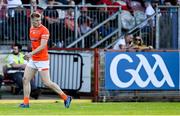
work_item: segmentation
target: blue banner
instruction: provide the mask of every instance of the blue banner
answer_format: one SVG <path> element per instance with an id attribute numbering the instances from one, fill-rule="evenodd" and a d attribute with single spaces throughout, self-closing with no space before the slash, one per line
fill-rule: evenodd
<path id="1" fill-rule="evenodd" d="M 105 55 L 105 88 L 109 90 L 172 90 L 179 89 L 179 52 L 106 52 Z"/>

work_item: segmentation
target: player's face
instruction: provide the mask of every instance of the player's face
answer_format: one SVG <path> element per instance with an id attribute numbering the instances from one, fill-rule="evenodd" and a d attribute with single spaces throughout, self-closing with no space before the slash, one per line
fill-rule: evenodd
<path id="1" fill-rule="evenodd" d="M 41 23 L 41 19 L 39 18 L 36 18 L 32 19 L 32 25 L 35 27 L 39 27 Z"/>

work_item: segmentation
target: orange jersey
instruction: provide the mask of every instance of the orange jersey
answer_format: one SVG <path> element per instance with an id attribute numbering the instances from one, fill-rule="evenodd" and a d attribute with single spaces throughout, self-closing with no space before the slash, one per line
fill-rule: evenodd
<path id="1" fill-rule="evenodd" d="M 45 26 L 41 25 L 39 27 L 35 28 L 32 26 L 30 29 L 30 38 L 31 42 L 32 50 L 34 50 L 38 47 L 39 47 L 41 43 L 41 39 L 45 39 L 48 40 L 49 38 L 49 32 L 47 28 Z M 44 49 L 37 53 L 32 56 L 32 60 L 35 61 L 44 61 L 48 60 L 48 47 L 46 44 L 46 47 Z"/>

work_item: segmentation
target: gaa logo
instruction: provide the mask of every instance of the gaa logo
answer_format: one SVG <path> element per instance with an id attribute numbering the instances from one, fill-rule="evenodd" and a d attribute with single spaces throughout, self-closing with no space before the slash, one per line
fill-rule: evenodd
<path id="1" fill-rule="evenodd" d="M 134 69 L 128 68 L 130 69 L 125 69 L 125 72 L 131 75 L 131 79 L 127 82 L 123 82 L 121 79 L 121 75 L 118 75 L 117 69 L 118 65 L 118 64 L 121 60 L 125 60 L 132 64 L 133 60 L 129 55 L 125 54 L 120 54 L 118 55 L 112 59 L 112 61 L 110 65 L 110 76 L 113 83 L 118 87 L 122 88 L 126 88 L 130 87 L 133 83 L 136 83 L 139 87 L 143 88 L 147 87 L 150 82 L 151 82 L 153 86 L 159 88 L 163 86 L 165 82 L 171 87 L 175 87 L 175 86 L 172 80 L 170 73 L 169 73 L 165 63 L 164 62 L 161 56 L 157 54 L 152 54 L 152 56 L 155 60 L 155 63 L 151 66 L 145 56 L 141 54 L 136 54 L 136 56 L 139 60 L 139 62 L 136 68 Z M 143 67 L 147 74 L 147 79 L 143 81 L 139 73 L 141 68 L 142 67 Z M 162 72 L 163 78 L 160 80 L 158 80 L 155 74 L 157 67 L 159 67 L 161 72 Z"/>

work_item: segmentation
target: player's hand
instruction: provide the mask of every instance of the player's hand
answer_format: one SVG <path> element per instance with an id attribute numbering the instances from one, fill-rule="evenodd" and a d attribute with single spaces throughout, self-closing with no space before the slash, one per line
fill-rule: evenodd
<path id="1" fill-rule="evenodd" d="M 31 52 L 27 54 L 24 56 L 25 61 L 26 59 L 28 62 L 31 57 L 32 57 L 32 53 Z"/>

